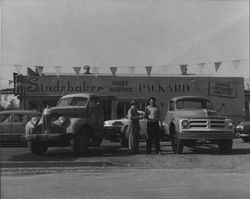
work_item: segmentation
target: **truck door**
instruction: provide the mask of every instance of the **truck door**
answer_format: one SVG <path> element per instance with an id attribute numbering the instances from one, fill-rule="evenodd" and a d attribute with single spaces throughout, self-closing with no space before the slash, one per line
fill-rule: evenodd
<path id="1" fill-rule="evenodd" d="M 170 124 L 171 120 L 170 122 L 171 118 L 173 118 L 174 105 L 174 101 L 170 101 L 169 104 L 168 109 L 166 113 L 165 120 L 167 124 Z"/>

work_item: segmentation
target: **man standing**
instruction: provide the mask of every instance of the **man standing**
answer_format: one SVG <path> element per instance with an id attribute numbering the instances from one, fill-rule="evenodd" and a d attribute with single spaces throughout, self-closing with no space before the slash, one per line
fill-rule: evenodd
<path id="1" fill-rule="evenodd" d="M 150 105 L 146 107 L 145 113 L 145 117 L 148 121 L 147 126 L 147 133 L 146 146 L 147 154 L 150 154 L 151 152 L 152 144 L 154 143 L 156 151 L 157 154 L 161 154 L 160 143 L 160 137 L 159 118 L 159 110 L 156 104 L 156 100 L 155 97 L 150 97 L 149 101 Z"/>
<path id="2" fill-rule="evenodd" d="M 139 136 L 140 126 L 139 119 L 143 117 L 138 113 L 136 106 L 136 104 L 135 100 L 132 100 L 130 103 L 130 109 L 128 110 L 128 114 L 127 114 L 129 122 L 128 129 L 128 135 L 126 136 L 128 140 L 129 148 L 133 154 L 136 154 L 138 152 L 139 144 Z"/>

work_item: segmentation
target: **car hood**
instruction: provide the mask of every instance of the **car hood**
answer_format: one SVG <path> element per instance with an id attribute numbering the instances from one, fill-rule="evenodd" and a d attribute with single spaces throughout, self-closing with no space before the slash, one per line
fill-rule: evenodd
<path id="1" fill-rule="evenodd" d="M 182 118 L 184 117 L 187 118 L 206 118 L 211 117 L 216 118 L 214 117 L 219 118 L 226 118 L 222 116 L 219 116 L 217 112 L 213 110 L 203 109 L 187 109 L 185 110 L 176 111 L 175 116 Z"/>

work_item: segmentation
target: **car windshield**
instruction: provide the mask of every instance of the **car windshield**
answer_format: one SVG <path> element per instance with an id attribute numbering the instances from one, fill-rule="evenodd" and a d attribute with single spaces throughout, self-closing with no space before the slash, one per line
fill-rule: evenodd
<path id="1" fill-rule="evenodd" d="M 88 98 L 80 97 L 67 97 L 69 98 L 64 98 L 59 101 L 57 105 L 57 107 L 72 106 L 86 106 L 87 104 Z"/>
<path id="2" fill-rule="evenodd" d="M 210 101 L 203 99 L 185 99 L 181 100 L 178 100 L 176 103 L 177 109 L 213 109 L 213 107 Z"/>

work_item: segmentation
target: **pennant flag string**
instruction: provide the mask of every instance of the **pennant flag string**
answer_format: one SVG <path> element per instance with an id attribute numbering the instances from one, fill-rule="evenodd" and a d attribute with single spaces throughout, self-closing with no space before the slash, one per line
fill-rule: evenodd
<path id="1" fill-rule="evenodd" d="M 183 65 L 180 65 L 182 75 L 187 75 L 187 64 Z"/>
<path id="2" fill-rule="evenodd" d="M 118 67 L 110 67 L 110 69 L 112 73 L 113 76 L 116 76 L 117 68 Z"/>
<path id="3" fill-rule="evenodd" d="M 213 63 L 215 64 L 215 71 L 217 72 L 221 64 L 221 62 L 217 62 Z"/>
<path id="4" fill-rule="evenodd" d="M 148 77 L 150 77 L 152 69 L 152 66 L 145 66 L 145 67 Z"/>
<path id="5" fill-rule="evenodd" d="M 81 67 L 73 67 L 75 73 L 78 78 L 80 74 Z"/>
<path id="6" fill-rule="evenodd" d="M 200 70 L 200 73 L 202 73 L 202 71 L 204 68 L 206 63 L 199 63 L 197 64 Z"/>
<path id="7" fill-rule="evenodd" d="M 235 69 L 236 70 L 237 70 L 240 62 L 240 60 L 236 60 L 232 61 L 232 62 Z"/>

